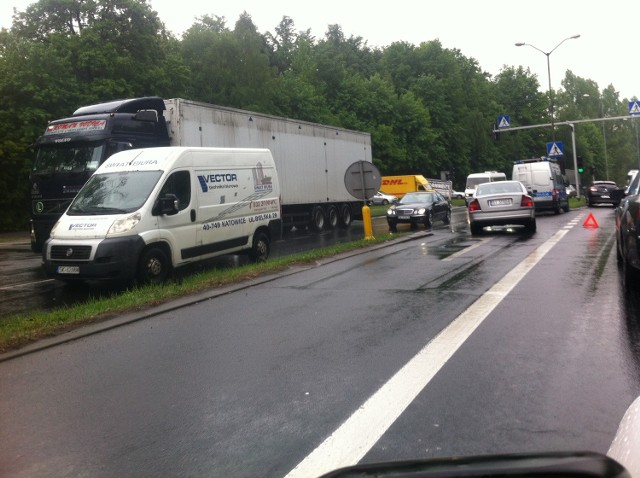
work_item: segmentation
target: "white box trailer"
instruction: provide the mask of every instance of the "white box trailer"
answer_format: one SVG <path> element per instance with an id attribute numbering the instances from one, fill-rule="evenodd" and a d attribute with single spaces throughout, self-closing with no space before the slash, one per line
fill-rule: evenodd
<path id="1" fill-rule="evenodd" d="M 348 227 L 353 219 L 361 218 L 361 209 L 363 202 L 356 199 L 347 191 L 344 180 L 345 171 L 353 163 L 359 161 L 372 162 L 371 139 L 370 134 L 335 127 L 175 98 L 164 100 L 166 109 L 164 113 L 171 146 L 267 148 L 273 155 L 280 180 L 283 227 L 287 228 L 308 226 L 316 230 L 339 226 Z"/>

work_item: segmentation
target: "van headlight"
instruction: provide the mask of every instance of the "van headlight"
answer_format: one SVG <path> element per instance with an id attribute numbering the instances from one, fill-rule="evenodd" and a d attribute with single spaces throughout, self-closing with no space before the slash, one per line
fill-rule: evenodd
<path id="1" fill-rule="evenodd" d="M 138 211 L 137 213 L 131 215 L 117 220 L 112 224 L 107 234 L 119 234 L 127 232 L 134 228 L 141 220 L 141 215 Z"/>
<path id="2" fill-rule="evenodd" d="M 59 221 L 56 221 L 56 222 L 52 228 L 50 232 L 50 236 L 51 238 L 55 238 L 55 236 L 56 230 L 59 224 Z"/>

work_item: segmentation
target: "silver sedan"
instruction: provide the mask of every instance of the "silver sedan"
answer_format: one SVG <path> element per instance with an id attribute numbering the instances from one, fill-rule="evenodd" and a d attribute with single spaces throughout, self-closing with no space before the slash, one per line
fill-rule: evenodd
<path id="1" fill-rule="evenodd" d="M 479 185 L 469 203 L 468 213 L 471 235 L 477 235 L 482 233 L 485 226 L 498 226 L 517 225 L 524 226 L 525 231 L 532 233 L 536 231 L 535 209 L 533 199 L 521 182 L 517 181 L 500 181 L 496 182 L 484 183 Z"/>

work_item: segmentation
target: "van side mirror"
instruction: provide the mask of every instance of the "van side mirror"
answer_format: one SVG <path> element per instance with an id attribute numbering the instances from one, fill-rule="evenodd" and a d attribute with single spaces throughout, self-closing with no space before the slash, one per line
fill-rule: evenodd
<path id="1" fill-rule="evenodd" d="M 164 215 L 176 215 L 179 211 L 179 200 L 175 194 L 168 193 L 158 199 L 155 204 L 151 213 L 155 216 Z"/>

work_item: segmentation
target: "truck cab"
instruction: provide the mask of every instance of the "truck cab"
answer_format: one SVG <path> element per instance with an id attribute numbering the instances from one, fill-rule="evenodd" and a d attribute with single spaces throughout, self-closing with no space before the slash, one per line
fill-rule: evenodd
<path id="1" fill-rule="evenodd" d="M 31 218 L 31 247 L 34 252 L 41 252 L 43 245 L 56 221 L 66 209 L 87 180 L 108 157 L 115 153 L 129 149 L 170 145 L 163 112 L 165 108 L 164 101 L 158 97 L 147 97 L 106 103 L 83 107 L 75 111 L 71 117 L 56 120 L 49 123 L 43 135 L 38 138 L 35 144 L 35 158 L 30 174 Z"/>

